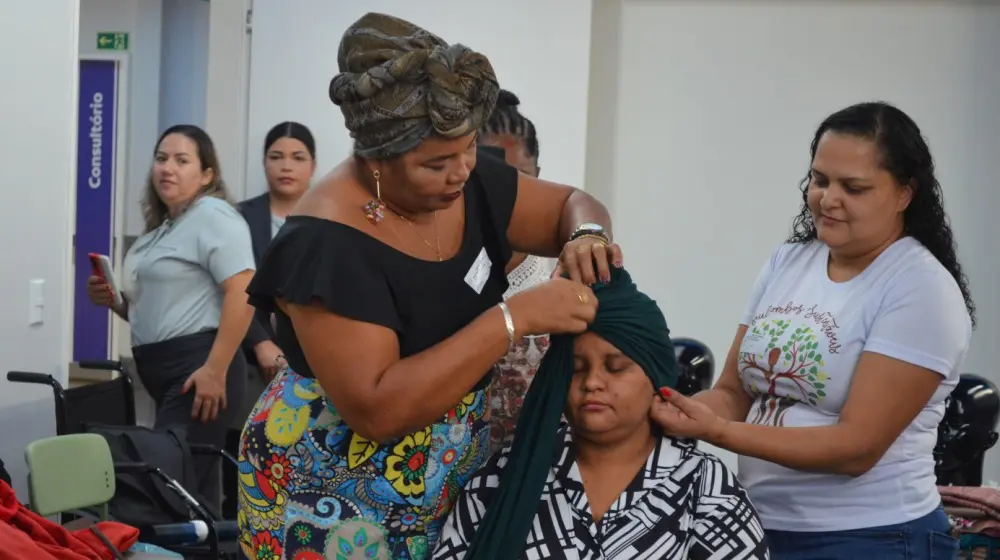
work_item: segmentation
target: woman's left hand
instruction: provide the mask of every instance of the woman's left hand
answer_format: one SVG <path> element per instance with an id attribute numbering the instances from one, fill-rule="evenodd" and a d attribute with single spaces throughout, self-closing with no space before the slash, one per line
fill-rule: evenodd
<path id="1" fill-rule="evenodd" d="M 192 419 L 199 420 L 204 423 L 216 420 L 220 412 L 226 408 L 226 371 L 220 372 L 207 365 L 203 365 L 186 379 L 180 394 L 186 394 L 193 387 L 195 391 L 194 402 L 192 410 Z"/>
<path id="2" fill-rule="evenodd" d="M 726 420 L 720 417 L 704 404 L 698 401 L 686 397 L 675 391 L 664 388 L 660 390 L 660 398 L 655 398 L 650 411 L 650 417 L 655 422 L 668 434 L 676 437 L 702 440 L 711 443 L 719 441 L 728 424 Z"/>
<path id="3" fill-rule="evenodd" d="M 565 244 L 559 258 L 559 262 L 553 274 L 554 278 L 567 273 L 570 279 L 591 286 L 597 282 L 605 283 L 610 282 L 610 267 L 614 266 L 620 268 L 623 264 L 622 251 L 618 244 L 605 242 L 601 237 L 594 235 L 584 235 Z"/>

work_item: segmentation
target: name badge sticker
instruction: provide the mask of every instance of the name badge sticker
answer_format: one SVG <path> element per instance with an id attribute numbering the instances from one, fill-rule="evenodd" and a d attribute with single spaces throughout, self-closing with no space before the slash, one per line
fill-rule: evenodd
<path id="1" fill-rule="evenodd" d="M 477 294 L 481 293 L 489 277 L 492 264 L 484 246 L 480 252 L 473 264 L 465 276 L 465 281 Z"/>

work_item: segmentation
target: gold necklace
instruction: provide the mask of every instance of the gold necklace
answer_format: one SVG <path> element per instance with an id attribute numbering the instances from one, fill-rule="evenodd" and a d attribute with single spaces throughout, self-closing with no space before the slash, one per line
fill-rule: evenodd
<path id="1" fill-rule="evenodd" d="M 437 211 L 433 212 L 434 231 L 435 235 L 436 246 L 431 244 L 425 237 L 421 235 L 412 222 L 412 221 L 395 211 L 390 209 L 393 213 L 406 223 L 417 236 L 432 250 L 436 253 L 438 261 L 439 262 L 443 261 L 440 245 L 440 238 L 438 232 Z"/>

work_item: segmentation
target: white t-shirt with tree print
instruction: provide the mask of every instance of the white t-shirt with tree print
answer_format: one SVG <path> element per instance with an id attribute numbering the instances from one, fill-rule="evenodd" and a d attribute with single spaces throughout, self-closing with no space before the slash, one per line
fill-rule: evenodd
<path id="1" fill-rule="evenodd" d="M 971 323 L 960 289 L 950 274 L 922 244 L 908 236 L 891 245 L 861 274 L 847 282 L 833 282 L 826 273 L 830 249 L 820 242 L 779 246 L 761 272 L 742 324 L 749 326 L 739 352 L 738 369 L 743 386 L 756 399 L 745 421 L 775 426 L 802 427 L 835 425 L 846 400 L 856 365 L 862 352 L 874 352 L 936 371 L 943 381 L 929 402 L 873 469 L 859 477 L 803 472 L 749 457 L 740 457 L 738 474 L 767 529 L 793 531 L 838 531 L 902 523 L 922 517 L 940 505 L 934 472 L 933 450 L 946 399 L 956 384 L 971 339 Z"/>

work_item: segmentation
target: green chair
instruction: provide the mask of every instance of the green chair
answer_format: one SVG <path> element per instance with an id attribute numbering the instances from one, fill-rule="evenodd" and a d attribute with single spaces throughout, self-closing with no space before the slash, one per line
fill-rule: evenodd
<path id="1" fill-rule="evenodd" d="M 34 512 L 47 517 L 61 513 L 82 510 L 94 510 L 102 521 L 108 518 L 108 503 L 115 494 L 115 470 L 109 446 L 101 435 L 82 433 L 50 437 L 32 442 L 26 448 L 25 457 L 29 473 L 28 478 L 30 507 Z"/>
<path id="2" fill-rule="evenodd" d="M 108 504 L 115 494 L 115 472 L 113 460 L 107 441 L 99 434 L 80 433 L 50 437 L 32 442 L 26 448 L 25 457 L 29 473 L 28 478 L 30 508 L 40 515 L 47 517 L 58 514 L 85 510 L 94 512 L 102 520 L 108 520 Z M 159 560 L 181 558 L 179 554 L 165 550 L 146 551 L 155 548 L 148 545 L 137 544 L 133 550 L 122 555 L 115 551 L 114 556 L 126 560 Z M 92 531 L 113 551 L 113 545 L 93 526 Z"/>

